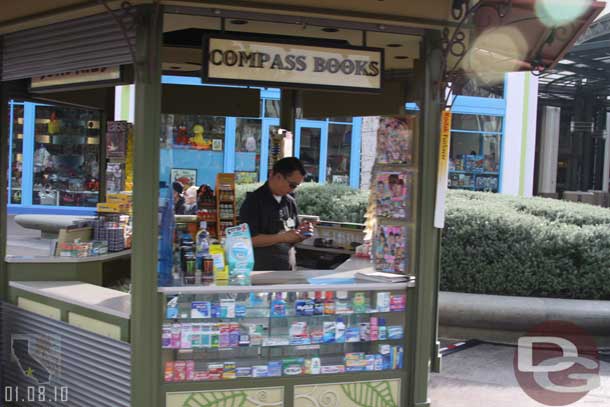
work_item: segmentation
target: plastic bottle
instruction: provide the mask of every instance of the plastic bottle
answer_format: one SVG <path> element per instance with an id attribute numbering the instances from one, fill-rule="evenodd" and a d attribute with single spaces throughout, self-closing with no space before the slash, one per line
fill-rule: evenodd
<path id="1" fill-rule="evenodd" d="M 313 357 L 311 360 L 311 374 L 313 375 L 317 375 L 321 373 L 321 361 L 319 357 Z"/>
<path id="2" fill-rule="evenodd" d="M 286 302 L 282 297 L 282 293 L 276 293 L 276 297 L 275 298 L 271 303 L 271 317 L 285 317 L 286 315 Z"/>
<path id="3" fill-rule="evenodd" d="M 210 255 L 209 246 L 209 238 L 207 228 L 207 223 L 204 221 L 200 221 L 200 229 L 197 233 L 196 238 L 196 252 L 197 266 L 197 270 L 203 272 L 203 262 L 204 258 Z"/>
<path id="4" fill-rule="evenodd" d="M 331 291 L 327 291 L 326 294 L 326 298 L 324 302 L 324 314 L 327 315 L 334 315 L 336 306 L 335 301 L 333 297 L 333 292 Z"/>

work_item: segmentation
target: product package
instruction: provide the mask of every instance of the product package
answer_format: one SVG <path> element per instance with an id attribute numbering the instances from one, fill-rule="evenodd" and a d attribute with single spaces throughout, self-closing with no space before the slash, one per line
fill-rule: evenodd
<path id="1" fill-rule="evenodd" d="M 254 257 L 250 231 L 246 223 L 233 227 L 227 228 L 225 231 L 226 235 L 225 246 L 226 257 L 229 268 L 229 283 L 235 285 L 249 285 L 251 272 L 254 266 Z"/>
<path id="2" fill-rule="evenodd" d="M 229 272 L 228 267 L 225 263 L 225 252 L 222 246 L 213 244 L 214 245 L 210 245 L 209 252 L 212 257 L 213 261 L 213 265 L 214 281 L 229 281 Z"/>
<path id="3" fill-rule="evenodd" d="M 191 304 L 191 318 L 211 318 L 211 306 L 210 302 L 206 301 L 193 301 Z"/>
<path id="4" fill-rule="evenodd" d="M 282 362 L 280 361 L 269 361 L 268 364 L 268 376 L 271 377 L 277 377 L 282 375 Z"/>
<path id="5" fill-rule="evenodd" d="M 410 208 L 412 183 L 410 174 L 402 172 L 379 172 L 375 179 L 374 191 L 376 206 L 376 216 L 407 220 L 410 219 Z"/>
<path id="6" fill-rule="evenodd" d="M 223 367 L 222 379 L 235 379 L 236 377 L 236 363 L 234 362 L 224 362 Z"/>
<path id="7" fill-rule="evenodd" d="M 392 295 L 390 298 L 390 311 L 395 312 L 401 312 L 405 310 L 406 306 L 406 296 L 405 294 L 402 294 L 398 295 Z"/>
<path id="8" fill-rule="evenodd" d="M 252 377 L 268 377 L 268 370 L 269 370 L 267 365 L 254 365 L 256 366 L 252 366 Z"/>
<path id="9" fill-rule="evenodd" d="M 175 382 L 181 382 L 186 381 L 186 361 L 176 361 L 175 363 L 174 361 L 173 380 Z"/>
<path id="10" fill-rule="evenodd" d="M 172 361 L 168 361 L 165 363 L 164 374 L 164 381 L 167 382 L 171 382 L 173 381 L 174 369 L 174 362 Z"/>
<path id="11" fill-rule="evenodd" d="M 377 292 L 376 307 L 378 312 L 389 312 L 390 310 L 390 293 L 388 292 Z"/>
<path id="12" fill-rule="evenodd" d="M 239 367 L 237 368 L 236 369 L 236 377 L 240 378 L 245 377 L 251 377 L 252 375 L 252 368 L 250 367 Z"/>
<path id="13" fill-rule="evenodd" d="M 323 323 L 323 342 L 326 343 L 333 343 L 335 342 L 336 330 L 336 322 L 332 321 L 326 321 L 324 322 Z"/>
<path id="14" fill-rule="evenodd" d="M 406 239 L 407 241 L 407 228 L 403 226 L 396 226 L 384 225 L 377 228 L 375 241 L 374 256 L 376 268 L 380 271 L 405 274 L 408 257 Z"/>
<path id="15" fill-rule="evenodd" d="M 412 164 L 412 158 L 413 154 L 412 147 L 413 134 L 415 118 L 414 116 L 406 116 L 402 117 L 381 117 L 377 135 L 377 162 L 380 164 Z"/>
<path id="16" fill-rule="evenodd" d="M 283 359 L 282 363 L 283 369 L 283 374 L 288 376 L 301 375 L 303 374 L 304 366 L 305 362 L 303 357 L 299 357 L 297 358 L 293 358 Z"/>

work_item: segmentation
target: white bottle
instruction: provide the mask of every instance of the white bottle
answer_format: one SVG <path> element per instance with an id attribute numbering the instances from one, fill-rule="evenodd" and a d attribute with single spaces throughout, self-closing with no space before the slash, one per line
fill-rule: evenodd
<path id="1" fill-rule="evenodd" d="M 319 357 L 313 357 L 311 360 L 311 374 L 313 375 L 317 375 L 321 373 L 321 361 Z"/>

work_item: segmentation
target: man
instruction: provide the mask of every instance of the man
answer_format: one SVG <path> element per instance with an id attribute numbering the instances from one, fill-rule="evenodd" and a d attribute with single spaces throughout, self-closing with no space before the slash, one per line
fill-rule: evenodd
<path id="1" fill-rule="evenodd" d="M 253 192 L 247 194 L 246 198 L 240 209 L 239 220 L 248 224 L 251 232 L 255 258 L 254 270 L 294 270 L 296 263 L 294 245 L 311 236 L 313 232 L 313 225 L 308 222 L 299 225 L 296 201 L 290 194 L 302 183 L 306 172 L 301 162 L 296 157 L 287 157 L 276 162 L 268 180 L 265 184 Z"/>

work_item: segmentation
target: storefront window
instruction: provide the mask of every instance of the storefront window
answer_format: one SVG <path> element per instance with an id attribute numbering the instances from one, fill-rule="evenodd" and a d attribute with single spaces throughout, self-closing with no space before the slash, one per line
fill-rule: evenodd
<path id="1" fill-rule="evenodd" d="M 453 187 L 497 192 L 499 184 L 500 144 L 500 135 L 487 134 L 481 133 L 463 133 L 454 131 L 451 138 L 450 159 L 450 181 L 449 186 Z"/>
<path id="2" fill-rule="evenodd" d="M 300 135 L 300 159 L 304 166 L 307 173 L 305 177 L 305 181 L 319 182 L 320 156 L 321 137 L 322 129 L 317 127 L 302 127 Z"/>
<path id="3" fill-rule="evenodd" d="M 274 99 L 266 99 L 264 100 L 265 112 L 264 117 L 269 118 L 279 118 L 280 116 L 280 100 Z"/>
<path id="4" fill-rule="evenodd" d="M 349 184 L 349 178 L 352 138 L 352 125 L 336 124 L 330 123 L 328 127 L 328 144 L 327 167 L 327 176 L 326 181 L 330 183 Z"/>
<path id="5" fill-rule="evenodd" d="M 57 206 L 79 206 L 94 207 L 98 202 L 100 159 L 100 113 L 81 109 L 55 106 L 37 106 L 35 116 L 35 129 L 33 167 L 33 192 L 32 196 L 33 204 Z"/>
<path id="6" fill-rule="evenodd" d="M 236 183 L 241 184 L 258 182 L 260 167 L 260 162 L 262 123 L 261 119 L 248 119 L 238 118 L 236 121 L 236 132 L 235 137 L 236 141 L 235 152 L 235 165 Z"/>
<path id="7" fill-rule="evenodd" d="M 161 141 L 162 145 L 180 148 L 215 151 L 223 151 L 225 134 L 225 117 L 215 116 L 171 114 L 165 114 L 161 116 Z"/>
<path id="8" fill-rule="evenodd" d="M 24 105 L 12 104 L 9 111 L 12 134 L 10 150 L 11 157 L 10 158 L 11 168 L 9 172 L 10 191 L 9 192 L 9 202 L 12 204 L 22 204 L 23 161 L 24 121 Z"/>

